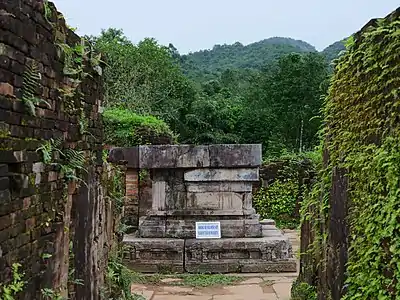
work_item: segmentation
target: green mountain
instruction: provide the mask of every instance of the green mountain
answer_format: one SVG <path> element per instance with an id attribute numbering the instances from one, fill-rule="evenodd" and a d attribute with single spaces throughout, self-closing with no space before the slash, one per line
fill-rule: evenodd
<path id="1" fill-rule="evenodd" d="M 210 50 L 203 50 L 180 56 L 181 66 L 185 74 L 194 79 L 210 79 L 227 69 L 260 69 L 285 54 L 295 52 L 299 53 L 308 52 L 316 52 L 315 47 L 303 41 L 289 38 L 275 37 L 253 43 L 245 46 L 238 42 L 231 45 L 216 45 Z"/>
<path id="2" fill-rule="evenodd" d="M 296 53 L 317 52 L 315 47 L 304 41 L 281 37 L 273 37 L 258 42 L 252 43 L 246 46 L 238 42 L 231 45 L 216 45 L 210 50 L 203 50 L 179 56 L 180 65 L 183 71 L 187 76 L 198 82 L 213 79 L 224 71 L 229 69 L 238 70 L 259 70 L 271 63 L 283 55 L 295 52 Z M 321 52 L 330 61 L 336 57 L 344 48 L 344 39 L 331 45 Z M 169 45 L 174 49 L 173 45 Z"/>
<path id="3" fill-rule="evenodd" d="M 340 52 L 345 50 L 345 43 L 346 39 L 343 39 L 343 40 L 335 42 L 323 50 L 322 53 L 329 61 L 331 61 L 337 57 Z"/>

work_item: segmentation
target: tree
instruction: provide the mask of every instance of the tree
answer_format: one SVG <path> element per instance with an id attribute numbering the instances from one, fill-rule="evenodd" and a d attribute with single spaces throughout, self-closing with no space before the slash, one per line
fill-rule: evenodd
<path id="1" fill-rule="evenodd" d="M 320 125 L 320 121 L 314 117 L 318 115 L 322 102 L 321 96 L 324 92 L 321 88 L 321 84 L 325 81 L 328 75 L 328 66 L 323 56 L 317 53 L 299 54 L 294 53 L 281 57 L 275 66 L 268 68 L 253 79 L 254 83 L 247 92 L 245 110 L 243 117 L 242 135 L 245 142 L 261 142 L 272 152 L 281 150 L 285 148 L 290 151 L 295 151 L 312 148 L 316 142 L 316 134 Z"/>
<path id="2" fill-rule="evenodd" d="M 153 39 L 147 38 L 135 45 L 130 42 L 123 34 L 122 30 L 110 28 L 101 32 L 100 36 L 92 38 L 97 49 L 104 54 L 107 65 L 104 73 L 105 83 L 105 106 L 110 107 L 123 107 L 143 115 L 151 114 L 160 118 L 167 122 L 173 131 L 180 130 L 183 117 L 194 98 L 196 93 L 192 84 L 183 74 L 179 67 L 175 62 L 171 52 L 172 48 L 176 50 L 173 46 L 169 48 L 160 45 Z"/>

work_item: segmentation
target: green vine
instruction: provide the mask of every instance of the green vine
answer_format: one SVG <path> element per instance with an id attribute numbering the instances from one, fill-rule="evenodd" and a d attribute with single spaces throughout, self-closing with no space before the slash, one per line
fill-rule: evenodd
<path id="1" fill-rule="evenodd" d="M 333 171 L 339 169 L 346 170 L 348 185 L 347 194 L 349 237 L 348 259 L 346 273 L 346 291 L 343 300 L 370 299 L 396 299 L 400 293 L 400 271 L 399 267 L 400 255 L 400 127 L 399 116 L 400 99 L 399 95 L 400 77 L 399 72 L 400 58 L 396 49 L 400 49 L 400 22 L 398 14 L 393 14 L 390 18 L 378 20 L 360 33 L 352 37 L 347 44 L 348 50 L 338 59 L 325 106 L 324 151 L 329 158 L 321 168 L 320 181 L 316 184 L 310 197 L 304 203 L 302 210 L 303 220 L 311 223 L 316 237 L 307 254 L 311 254 L 315 262 L 315 266 L 335 268 L 327 265 L 329 255 L 338 256 L 327 242 L 330 232 L 327 226 L 330 215 L 328 198 L 331 192 Z M 328 295 L 331 291 L 320 291 L 323 295 Z"/>

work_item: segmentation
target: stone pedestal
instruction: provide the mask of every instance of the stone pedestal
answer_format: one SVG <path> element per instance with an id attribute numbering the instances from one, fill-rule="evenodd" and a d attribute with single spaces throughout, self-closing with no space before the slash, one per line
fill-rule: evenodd
<path id="1" fill-rule="evenodd" d="M 261 163 L 261 145 L 214 145 L 208 146 L 169 145 L 165 146 L 142 146 L 135 148 L 112 149 L 110 157 L 125 161 L 130 167 L 150 169 L 152 184 L 152 204 L 145 216 L 139 219 L 139 230 L 133 235 L 124 236 L 124 242 L 128 247 L 124 258 L 131 268 L 143 272 L 157 272 L 161 270 L 177 272 L 275 272 L 296 271 L 296 264 L 293 258 L 290 243 L 276 228 L 272 220 L 261 223 L 252 206 L 252 184 L 259 179 L 259 167 Z M 195 238 L 195 222 L 219 221 L 221 226 L 221 239 L 201 240 Z"/>

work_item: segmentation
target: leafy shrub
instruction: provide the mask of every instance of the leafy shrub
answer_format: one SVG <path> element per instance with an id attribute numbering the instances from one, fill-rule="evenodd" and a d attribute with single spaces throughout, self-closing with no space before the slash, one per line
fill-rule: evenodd
<path id="1" fill-rule="evenodd" d="M 270 177 L 274 177 L 273 181 L 269 183 L 268 187 L 263 187 L 258 190 L 253 197 L 253 202 L 255 208 L 262 218 L 274 219 L 279 227 L 290 228 L 296 228 L 300 222 L 298 211 L 300 198 L 303 194 L 309 190 L 309 186 L 302 179 L 312 177 L 310 173 L 314 171 L 318 158 L 314 152 L 306 152 L 308 153 L 294 154 L 287 153 L 278 159 L 270 159 L 266 164 L 266 172 L 276 174 Z"/>
<path id="2" fill-rule="evenodd" d="M 120 253 L 115 253 L 109 258 L 105 280 L 105 285 L 102 290 L 102 299 L 113 300 L 142 300 L 146 299 L 143 296 L 131 293 L 131 285 L 134 279 L 135 274 L 122 264 Z"/>
<path id="3" fill-rule="evenodd" d="M 176 138 L 167 124 L 163 121 L 153 116 L 147 115 L 139 115 L 127 109 L 115 108 L 105 110 L 103 114 L 103 119 L 105 127 L 105 135 L 106 143 L 116 146 L 126 147 L 144 144 L 170 144 L 174 142 Z"/>
<path id="4" fill-rule="evenodd" d="M 317 295 L 315 287 L 303 282 L 298 282 L 297 280 L 293 283 L 291 291 L 291 300 L 317 300 Z"/>
<path id="5" fill-rule="evenodd" d="M 299 220 L 294 215 L 296 205 L 296 201 L 298 193 L 298 183 L 292 179 L 288 179 L 284 180 L 277 180 L 267 188 L 262 188 L 254 195 L 253 200 L 254 205 L 257 212 L 263 218 L 274 219 L 279 227 L 294 228 L 299 224 Z"/>

